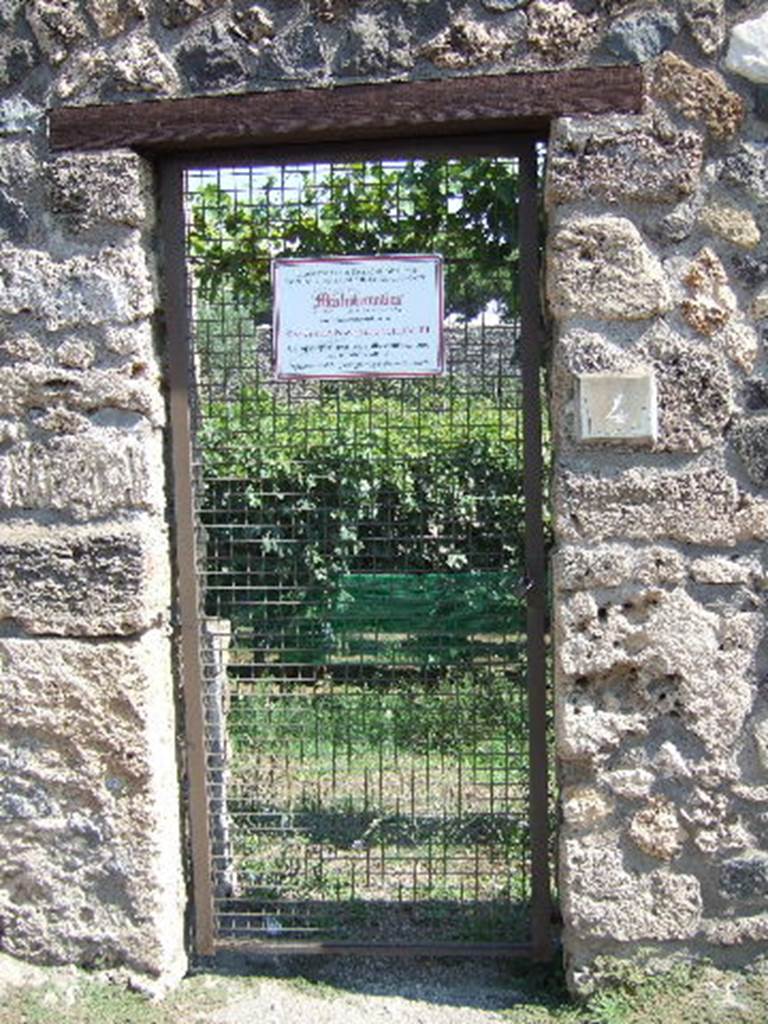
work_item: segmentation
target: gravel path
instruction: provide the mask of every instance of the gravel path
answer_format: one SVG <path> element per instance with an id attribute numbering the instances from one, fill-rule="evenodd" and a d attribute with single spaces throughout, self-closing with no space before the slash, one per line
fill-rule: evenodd
<path id="1" fill-rule="evenodd" d="M 510 972 L 497 962 L 408 962 L 356 958 L 309 965 L 297 965 L 301 978 L 257 976 L 240 983 L 237 997 L 218 1009 L 201 1012 L 194 1024 L 392 1024 L 495 1024 L 504 1019 L 500 1012 L 521 1001 L 522 995 L 504 975 Z"/>

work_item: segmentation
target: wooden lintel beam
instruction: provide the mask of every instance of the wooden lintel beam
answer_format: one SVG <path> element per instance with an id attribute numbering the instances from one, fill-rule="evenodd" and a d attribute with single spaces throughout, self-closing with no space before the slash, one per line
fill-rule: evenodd
<path id="1" fill-rule="evenodd" d="M 49 113 L 50 141 L 53 150 L 93 150 L 127 147 L 148 153 L 164 153 L 235 146 L 375 138 L 452 135 L 497 130 L 543 130 L 552 118 L 565 115 L 639 112 L 642 106 L 643 76 L 638 67 L 603 67 L 557 71 L 284 91 L 91 106 L 53 108 Z"/>

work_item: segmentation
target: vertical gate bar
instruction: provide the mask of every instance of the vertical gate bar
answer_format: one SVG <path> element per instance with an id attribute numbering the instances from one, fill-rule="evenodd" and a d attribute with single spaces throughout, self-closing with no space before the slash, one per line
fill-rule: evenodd
<path id="1" fill-rule="evenodd" d="M 521 365 L 523 386 L 525 534 L 525 565 L 529 588 L 527 592 L 527 686 L 530 736 L 529 743 L 529 767 L 531 858 L 531 923 L 534 958 L 542 960 L 551 958 L 551 905 L 549 867 L 548 778 L 546 670 L 545 638 L 547 593 L 543 522 L 543 475 L 540 380 L 542 337 L 539 315 L 539 293 L 537 161 L 535 144 L 532 140 L 520 159 L 520 226 L 519 230 L 521 317 Z"/>
<path id="2" fill-rule="evenodd" d="M 200 955 L 213 955 L 214 949 L 212 863 L 207 792 L 203 680 L 200 645 L 200 599 L 195 562 L 196 543 L 193 488 L 191 427 L 188 389 L 192 375 L 187 316 L 185 230 L 183 206 L 183 165 L 177 161 L 166 161 L 160 167 L 161 216 L 165 282 L 165 313 L 167 341 L 173 471 L 176 563 L 181 640 L 182 683 L 183 687 L 189 815 L 191 839 L 195 951 Z"/>

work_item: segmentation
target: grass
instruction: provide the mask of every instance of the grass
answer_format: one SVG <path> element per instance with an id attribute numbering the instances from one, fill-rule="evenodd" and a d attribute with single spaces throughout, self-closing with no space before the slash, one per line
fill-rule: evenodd
<path id="1" fill-rule="evenodd" d="M 301 974 L 282 978 L 271 975 L 230 976 L 203 974 L 186 979 L 169 998 L 155 1002 L 83 972 L 40 969 L 35 987 L 8 991 L 0 1002 L 0 1024 L 206 1024 L 212 1012 L 224 1024 L 268 1018 L 275 1002 L 291 1011 L 296 1024 L 311 1024 L 313 1000 L 339 1001 L 339 1024 L 365 1018 L 366 999 L 373 994 L 381 996 L 378 983 L 362 970 L 359 979 L 348 962 L 344 968 L 342 984 L 333 980 L 333 967 L 315 965 Z M 768 1016 L 768 971 L 722 972 L 704 964 L 696 967 L 678 966 L 655 978 L 636 965 L 606 959 L 597 965 L 601 988 L 582 1004 L 569 1001 L 560 970 L 528 963 L 512 963 L 501 970 L 494 992 L 495 1008 L 487 1011 L 489 1024 L 502 1020 L 509 1024 L 764 1024 Z M 390 994 L 423 1001 L 425 1021 L 439 1021 L 446 991 L 436 990 L 433 1003 L 429 994 L 430 966 L 418 967 L 419 995 L 390 985 Z M 503 1008 L 507 993 L 509 1005 Z"/>
<path id="2" fill-rule="evenodd" d="M 527 727 L 520 666 L 502 671 L 487 668 L 442 673 L 433 681 L 346 683 L 335 686 L 326 679 L 313 686 L 264 679 L 233 695 L 228 720 L 231 752 L 228 801 L 239 898 L 248 900 L 255 915 L 265 913 L 284 928 L 321 929 L 328 938 L 364 938 L 387 922 L 394 942 L 405 932 L 411 937 L 416 916 L 425 928 L 424 942 L 434 933 L 445 939 L 447 915 L 451 938 L 499 939 L 499 908 L 507 906 L 507 936 L 515 938 L 520 927 L 512 911 L 527 895 Z"/>

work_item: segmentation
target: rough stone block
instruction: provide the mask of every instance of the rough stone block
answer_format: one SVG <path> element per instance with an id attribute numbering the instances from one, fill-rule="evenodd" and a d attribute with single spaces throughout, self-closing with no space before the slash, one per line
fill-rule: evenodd
<path id="1" fill-rule="evenodd" d="M 166 616 L 170 600 L 168 570 L 169 551 L 167 538 L 155 520 L 143 528 L 119 528 L 52 530 L 36 527 L 0 527 L 0 619 L 15 622 L 31 633 L 76 636 L 128 635 L 150 628 Z"/>
<path id="2" fill-rule="evenodd" d="M 637 587 L 633 594 L 624 589 L 617 601 L 604 600 L 592 615 L 579 601 L 583 593 L 561 601 L 558 607 L 557 673 L 561 688 L 561 712 L 558 733 L 559 751 L 565 758 L 594 758 L 616 747 L 624 731 L 646 732 L 654 721 L 669 715 L 697 738 L 711 759 L 732 757 L 753 701 L 754 651 L 765 630 L 758 613 L 720 614 L 703 607 L 680 588 L 671 591 Z M 593 724 L 613 726 L 608 732 L 595 730 Z"/>
<path id="3" fill-rule="evenodd" d="M 742 461 L 749 477 L 753 482 L 762 487 L 768 486 L 768 416 L 761 416 L 750 419 L 743 420 L 735 426 L 731 433 L 731 438 Z"/>
<path id="4" fill-rule="evenodd" d="M 145 254 L 139 246 L 132 246 L 119 249 L 105 248 L 95 257 L 77 256 L 57 262 L 44 252 L 8 247 L 0 251 L 0 315 L 29 314 L 42 321 L 47 329 L 53 331 L 85 325 L 129 323 L 151 315 L 154 309 L 153 289 L 148 273 Z"/>
<path id="5" fill-rule="evenodd" d="M 22 80 L 35 66 L 37 51 L 35 45 L 29 40 L 2 36 L 0 40 L 0 86 L 6 87 L 11 86 Z"/>
<path id="6" fill-rule="evenodd" d="M 685 577 L 685 564 L 683 556 L 672 547 L 661 545 L 635 547 L 628 544 L 603 544 L 588 547 L 565 544 L 558 547 L 553 559 L 556 592 L 600 589 L 621 586 L 628 583 L 647 585 L 672 585 L 682 582 Z"/>
<path id="7" fill-rule="evenodd" d="M 163 455 L 160 436 L 143 431 L 134 433 L 105 427 L 74 436 L 53 437 L 45 443 L 25 441 L 0 454 L 0 510 L 18 513 L 41 510 L 65 513 L 80 521 L 130 510 L 162 513 L 165 507 Z"/>
<path id="8" fill-rule="evenodd" d="M 48 168 L 51 211 L 62 216 L 71 230 L 80 231 L 99 225 L 124 225 L 137 228 L 151 228 L 153 217 L 152 184 L 149 166 L 134 153 L 112 152 L 105 154 L 87 153 L 61 156 L 52 161 Z"/>
<path id="9" fill-rule="evenodd" d="M 98 966 L 125 964 L 139 972 L 178 980 L 184 971 L 183 932 L 183 886 L 180 869 L 177 782 L 169 640 L 156 631 L 137 643 L 26 639 L 0 640 L 3 686 L 0 695 L 0 761 L 4 768 L 0 783 L 0 908 L 4 951 L 27 959 Z"/>
<path id="10" fill-rule="evenodd" d="M 629 826 L 629 834 L 636 846 L 649 856 L 664 861 L 671 861 L 680 854 L 687 835 L 679 821 L 674 804 L 662 797 L 655 797 L 646 806 L 632 816 Z"/>
<path id="11" fill-rule="evenodd" d="M 13 95 L 0 102 L 0 137 L 22 135 L 32 135 L 37 131 L 40 123 L 46 114 L 44 108 L 33 104 L 25 98 Z"/>
<path id="12" fill-rule="evenodd" d="M 710 203 L 702 209 L 700 216 L 701 222 L 714 233 L 734 244 L 746 249 L 753 249 L 760 243 L 761 235 L 754 216 L 750 211 L 733 207 L 722 203 Z"/>
<path id="13" fill-rule="evenodd" d="M 768 202 L 768 143 L 755 140 L 741 142 L 734 152 L 725 157 L 722 169 L 722 178 L 727 182 L 741 186 L 760 202 Z"/>
<path id="14" fill-rule="evenodd" d="M 600 939 L 622 942 L 649 940 L 684 939 L 696 934 L 702 917 L 702 899 L 699 881 L 691 875 L 673 873 L 666 867 L 643 873 L 633 872 L 624 865 L 619 836 L 611 831 L 590 840 L 566 840 L 561 846 L 565 917 L 581 940 Z"/>
<path id="15" fill-rule="evenodd" d="M 161 0 L 161 12 L 163 23 L 167 26 L 173 28 L 188 24 L 205 14 L 225 5 L 226 0 Z"/>
<path id="16" fill-rule="evenodd" d="M 158 380 L 149 376 L 148 367 L 140 374 L 133 376 L 131 369 L 72 369 L 72 362 L 88 361 L 89 350 L 70 342 L 63 345 L 57 353 L 61 365 L 57 367 L 35 364 L 18 364 L 11 366 L 0 366 L 0 416 L 24 418 L 30 410 L 45 411 L 53 408 L 90 414 L 107 409 L 135 413 L 157 426 L 164 424 L 165 410 Z"/>
<path id="17" fill-rule="evenodd" d="M 94 21 L 100 36 L 106 39 L 114 38 L 124 32 L 136 22 L 144 19 L 147 14 L 147 0 L 87 0 L 86 6 L 89 14 Z"/>
<path id="18" fill-rule="evenodd" d="M 758 17 L 741 22 L 732 29 L 725 65 L 730 71 L 759 84 L 768 83 L 768 11 Z"/>
<path id="19" fill-rule="evenodd" d="M 554 316 L 563 319 L 579 316 L 610 320 L 632 320 L 649 318 L 669 308 L 670 296 L 668 284 L 659 262 L 648 248 L 634 224 L 626 218 L 605 216 L 601 217 L 574 217 L 557 229 L 550 243 L 548 254 L 547 283 L 549 300 Z"/>
<path id="20" fill-rule="evenodd" d="M 592 120 L 561 119 L 557 122 L 550 143 L 547 167 L 546 198 L 548 205 L 588 199 L 603 199 L 607 201 L 674 202 L 692 193 L 700 177 L 703 154 L 702 138 L 693 131 L 681 131 L 655 123 L 645 118 L 605 118 L 596 123 Z"/>
<path id="21" fill-rule="evenodd" d="M 621 61 L 642 64 L 656 57 L 668 48 L 677 33 L 679 26 L 677 18 L 673 12 L 661 10 L 657 11 L 648 10 L 614 21 L 604 38 L 604 44 L 607 50 Z"/>
<path id="22" fill-rule="evenodd" d="M 683 0 L 682 5 L 683 15 L 695 40 L 704 54 L 710 56 L 719 52 L 725 43 L 726 25 L 724 0 Z"/>
<path id="23" fill-rule="evenodd" d="M 528 20 L 528 42 L 531 48 L 548 59 L 558 61 L 568 57 L 587 43 L 594 37 L 597 26 L 597 19 L 593 16 L 580 13 L 567 0 L 535 0 L 526 9 Z"/>
<path id="24" fill-rule="evenodd" d="M 74 48 L 88 40 L 89 32 L 87 23 L 80 10 L 68 0 L 32 0 L 26 6 L 25 13 L 42 53 L 55 65 L 60 64 Z"/>
<path id="25" fill-rule="evenodd" d="M 659 60 L 655 71 L 653 87 L 656 95 L 661 99 L 667 101 L 686 118 L 703 123 L 715 139 L 728 139 L 737 133 L 746 113 L 744 102 L 739 95 L 728 88 L 722 77 L 717 72 L 695 67 L 675 54 L 665 53 Z"/>
<path id="26" fill-rule="evenodd" d="M 500 30 L 488 27 L 482 23 L 469 18 L 459 17 L 433 39 L 420 48 L 419 54 L 437 66 L 455 70 L 484 64 L 495 63 L 501 60 L 516 42 L 515 38 Z"/>
<path id="27" fill-rule="evenodd" d="M 358 12 L 351 21 L 348 40 L 337 51 L 335 67 L 341 74 L 357 76 L 380 73 L 390 69 L 407 69 L 413 67 L 417 56 L 413 49 L 413 30 L 402 17 L 395 16 L 390 9 L 385 12 Z"/>
<path id="28" fill-rule="evenodd" d="M 193 89 L 204 89 L 211 90 L 233 88 L 244 81 L 246 75 L 244 63 L 240 53 L 240 41 L 232 35 L 229 26 L 216 22 L 212 22 L 204 26 L 203 30 L 188 38 L 177 54 L 177 63 L 186 80 Z"/>
<path id="29" fill-rule="evenodd" d="M 727 274 L 720 259 L 712 249 L 704 247 L 690 264 L 683 281 L 691 296 L 683 300 L 680 308 L 684 318 L 694 330 L 705 335 L 712 335 L 727 324 L 737 308 L 736 298 L 729 285 Z"/>
<path id="30" fill-rule="evenodd" d="M 614 538 L 668 541 L 708 545 L 731 545 L 743 540 L 768 540 L 768 502 L 741 492 L 734 478 L 715 468 L 668 470 L 635 467 L 603 475 L 563 472 L 556 502 L 556 525 L 563 539 L 607 540 Z"/>
<path id="31" fill-rule="evenodd" d="M 56 95 L 61 99 L 81 104 L 170 95 L 178 94 L 180 90 L 179 75 L 168 57 L 155 41 L 145 34 L 132 33 L 108 51 L 98 48 L 81 51 L 70 60 L 56 80 Z"/>
<path id="32" fill-rule="evenodd" d="M 695 582 L 711 585 L 735 586 L 742 585 L 762 586 L 765 575 L 765 570 L 756 557 L 733 555 L 729 557 L 716 555 L 711 555 L 694 559 L 690 565 L 690 576 Z"/>
<path id="33" fill-rule="evenodd" d="M 755 852 L 754 854 L 733 859 L 723 864 L 720 871 L 720 891 L 725 897 L 741 900 L 750 900 L 761 899 L 768 896 L 768 854 L 761 852 Z"/>

